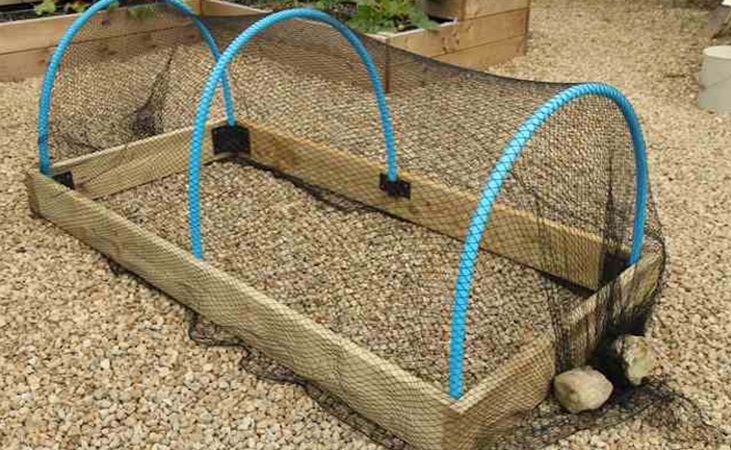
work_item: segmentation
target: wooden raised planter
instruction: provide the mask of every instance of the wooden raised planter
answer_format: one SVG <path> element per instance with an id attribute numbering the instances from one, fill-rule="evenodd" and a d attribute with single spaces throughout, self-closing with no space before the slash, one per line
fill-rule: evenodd
<path id="1" fill-rule="evenodd" d="M 422 450 L 476 450 L 483 441 L 501 431 L 510 421 L 538 405 L 546 396 L 556 369 L 555 336 L 550 331 L 538 336 L 456 401 L 441 390 L 257 290 L 237 278 L 194 257 L 186 251 L 97 203 L 98 199 L 187 170 L 191 128 L 186 128 L 55 164 L 52 173 L 71 173 L 75 184 L 74 191 L 33 169 L 26 178 L 31 210 L 142 277 L 172 297 L 220 325 L 229 327 L 249 344 L 347 402 L 352 408 Z M 381 165 L 340 149 L 312 142 L 259 123 L 241 121 L 250 131 L 251 146 L 249 158 L 256 162 L 435 231 L 455 237 L 463 236 L 467 220 L 444 221 L 444 205 L 450 205 L 450 217 L 467 218 L 479 200 L 474 196 L 430 180 L 417 173 L 401 173 L 411 184 L 412 196 L 409 201 L 388 196 L 373 182 L 382 171 Z M 541 221 L 552 242 L 570 242 L 578 245 L 566 246 L 560 260 L 598 261 L 602 250 L 602 238 L 501 205 L 495 209 L 482 245 L 486 249 L 541 271 L 556 272 L 534 244 L 544 239 L 539 228 L 526 227 L 525 223 Z M 591 326 L 611 295 L 615 295 L 615 312 L 640 304 L 656 289 L 662 266 L 662 255 L 648 252 L 640 260 L 569 313 L 566 325 L 579 361 L 598 342 L 597 330 Z M 596 286 L 597 280 L 589 281 L 595 272 L 583 264 L 560 275 L 571 282 Z M 232 157 L 227 153 L 215 153 L 209 132 L 204 141 L 203 163 Z M 507 247 L 493 229 L 522 229 Z M 429 200 L 440 199 L 436 207 Z"/>
<path id="2" fill-rule="evenodd" d="M 468 68 L 479 69 L 507 61 L 516 56 L 524 54 L 528 29 L 530 0 L 421 0 L 422 8 L 431 16 L 455 19 L 435 32 L 420 30 L 387 36 L 387 42 L 393 46 L 449 63 Z"/>
<path id="3" fill-rule="evenodd" d="M 0 24 L 0 81 L 18 81 L 25 78 L 39 76 L 43 74 L 57 44 L 69 26 L 78 18 L 79 14 L 56 16 L 10 22 Z M 89 27 L 104 23 L 102 33 L 94 33 L 93 38 L 82 34 L 76 37 L 72 46 L 81 43 L 89 46 L 89 58 L 104 59 L 125 50 L 134 48 L 136 52 L 142 52 L 155 47 L 162 37 L 169 38 L 171 33 L 178 34 L 181 42 L 195 42 L 200 39 L 200 34 L 192 27 L 189 19 L 181 17 L 177 22 L 168 21 L 163 25 L 157 21 L 136 19 L 128 15 L 125 8 L 118 8 L 111 11 L 103 11 L 90 20 Z M 200 0 L 187 2 L 196 12 L 200 12 Z"/>
<path id="4" fill-rule="evenodd" d="M 443 389 L 423 380 L 250 285 L 235 276 L 198 259 L 178 246 L 101 205 L 97 200 L 187 170 L 190 151 L 191 128 L 183 128 L 57 163 L 50 168 L 53 175 L 66 174 L 73 182 L 73 190 L 34 169 L 27 174 L 28 196 L 32 210 L 217 324 L 228 327 L 250 345 L 346 402 L 358 413 L 384 427 L 420 450 L 474 450 L 502 430 L 512 420 L 538 405 L 546 396 L 557 367 L 556 335 L 553 329 L 536 335 L 458 399 L 451 398 Z M 594 294 L 568 313 L 562 330 L 572 342 L 572 361 L 582 365 L 600 338 L 597 315 L 605 319 L 643 303 L 657 287 L 663 263 L 662 255 L 649 252 L 605 286 L 595 265 L 604 259 L 605 238 L 505 205 L 495 205 L 481 247 L 515 262 L 592 290 Z M 473 194 L 438 182 L 421 173 L 402 171 L 398 174 L 410 183 L 410 199 L 388 196 L 377 184 L 383 165 L 328 143 L 313 141 L 277 128 L 275 123 L 238 120 L 249 131 L 248 159 L 258 167 L 263 166 L 382 212 L 452 238 L 463 239 L 479 198 Z M 140 45 L 155 46 L 155 39 L 168 33 L 181 33 L 183 39 L 197 39 L 186 20 L 153 29 L 155 22 L 131 22 L 124 16 L 110 21 L 103 38 L 82 44 L 96 48 L 100 57 L 125 51 L 142 52 L 142 47 L 129 48 L 129 39 Z M 53 45 L 73 17 L 34 20 L 51 31 L 45 35 L 24 31 L 33 49 L 0 37 L 3 46 L 14 50 L 16 64 L 25 58 L 33 75 L 40 75 Z M 410 45 L 427 42 L 444 42 L 454 35 L 442 30 L 433 33 L 422 31 L 380 37 Z M 213 0 L 203 0 L 194 6 L 204 17 L 246 14 L 242 7 Z M 202 146 L 204 164 L 236 156 L 214 151 L 210 128 L 220 123 L 210 123 Z M 442 26 L 472 30 L 472 36 L 483 36 L 487 31 L 458 22 Z M 547 260 L 543 245 L 547 242 L 558 251 Z M 505 239 L 498 230 L 522 230 Z M 568 267 L 559 261 L 582 261 Z M 615 309 L 606 311 L 609 297 Z M 136 34 L 129 36 L 129 27 L 135 27 Z"/>
<path id="5" fill-rule="evenodd" d="M 481 69 L 503 62 L 524 53 L 529 20 L 529 0 L 439 0 L 445 3 L 432 3 L 430 0 L 422 5 L 430 15 L 451 20 L 441 24 L 438 30 L 427 30 L 419 29 L 397 33 L 381 32 L 369 36 L 398 48 L 466 68 Z M 206 4 L 215 6 L 217 15 L 233 15 L 258 13 L 266 11 L 229 3 L 224 3 L 219 0 L 203 0 L 203 15 L 214 15 L 206 13 Z M 470 6 L 468 14 L 460 12 L 465 5 L 474 3 L 479 6 Z"/>
<path id="6" fill-rule="evenodd" d="M 508 60 L 524 52 L 528 21 L 529 0 L 461 0 L 443 0 L 443 4 L 427 1 L 425 7 L 430 14 L 456 19 L 442 24 L 438 30 L 430 31 L 420 29 L 399 33 L 379 33 L 370 36 L 396 47 L 459 66 L 479 69 Z M 12 22 L 0 23 L 0 81 L 16 81 L 42 75 L 57 43 L 69 25 L 77 18 L 78 13 Z M 164 27 L 154 21 L 139 20 L 129 17 L 122 8 L 98 14 L 92 21 L 105 22 L 106 31 L 102 36 L 95 35 L 91 45 L 93 55 L 100 60 L 131 47 L 138 49 L 151 48 L 163 37 L 169 38 L 170 33 L 178 33 L 182 42 L 194 42 L 200 38 L 187 19 L 181 19 L 179 23 L 166 23 Z M 193 0 L 188 2 L 195 11 L 203 16 L 225 16 L 258 14 L 261 10 L 216 0 Z M 85 42 L 85 37 L 79 36 L 74 42 Z"/>

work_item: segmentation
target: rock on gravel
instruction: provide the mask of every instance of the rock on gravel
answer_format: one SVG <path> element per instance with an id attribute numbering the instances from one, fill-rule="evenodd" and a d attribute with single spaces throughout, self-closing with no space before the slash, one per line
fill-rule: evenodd
<path id="1" fill-rule="evenodd" d="M 586 367 L 573 369 L 562 373 L 555 377 L 553 382 L 554 394 L 561 405 L 568 411 L 572 413 L 578 413 L 584 411 L 598 409 L 609 399 L 613 390 L 613 385 L 602 373 L 588 366 Z"/>
<path id="2" fill-rule="evenodd" d="M 619 363 L 622 368 L 625 379 L 634 386 L 639 386 L 645 377 L 649 376 L 654 371 L 656 363 L 656 357 L 650 342 L 642 336 L 624 335 L 619 337 L 613 342 L 611 347 L 612 355 Z"/>

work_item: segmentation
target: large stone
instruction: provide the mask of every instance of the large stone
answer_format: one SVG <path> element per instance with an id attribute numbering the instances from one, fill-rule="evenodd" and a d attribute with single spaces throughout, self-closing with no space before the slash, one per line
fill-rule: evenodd
<path id="1" fill-rule="evenodd" d="M 562 373 L 555 377 L 553 382 L 554 394 L 561 405 L 567 410 L 572 413 L 578 413 L 582 411 L 598 409 L 609 399 L 613 390 L 613 384 L 600 372 L 595 370 L 589 366 L 586 367 L 573 369 Z"/>
<path id="2" fill-rule="evenodd" d="M 644 378 L 651 374 L 655 368 L 656 362 L 654 351 L 646 338 L 640 336 L 630 335 L 622 335 L 613 342 L 611 347 L 613 355 L 622 367 L 623 374 L 627 381 L 634 386 L 639 386 Z"/>

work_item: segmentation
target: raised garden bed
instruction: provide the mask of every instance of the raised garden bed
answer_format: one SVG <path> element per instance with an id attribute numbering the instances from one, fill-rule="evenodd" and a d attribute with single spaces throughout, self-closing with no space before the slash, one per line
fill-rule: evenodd
<path id="1" fill-rule="evenodd" d="M 46 77 L 39 116 L 40 167 L 27 173 L 30 208 L 202 315 L 236 334 L 245 342 L 416 448 L 427 450 L 474 450 L 495 439 L 505 428 L 545 399 L 555 372 L 588 363 L 601 343 L 621 325 L 636 331 L 652 306 L 664 263 L 662 242 L 647 188 L 644 147 L 636 116 L 624 95 L 606 85 L 575 86 L 514 80 L 446 65 L 368 39 L 366 44 L 328 15 L 309 9 L 260 17 L 220 18 L 205 25 L 230 45 L 221 58 L 212 44 L 178 35 L 179 11 L 160 7 L 158 20 L 176 24 L 153 33 L 170 33 L 162 46 L 134 47 L 118 41 L 113 62 L 94 60 L 86 47 L 70 47 L 69 54 L 58 53 L 50 67 L 63 69 Z M 111 31 L 104 24 L 91 22 L 87 41 L 75 44 L 91 48 Z M 199 8 L 221 15 L 237 13 L 227 4 L 204 1 Z M 378 67 L 370 55 L 398 55 L 399 65 Z M 393 88 L 386 96 L 379 81 L 379 69 Z M 526 155 L 507 163 L 506 155 L 525 149 Z M 489 223 L 474 222 L 485 215 L 485 197 L 489 203 Z"/>
<path id="2" fill-rule="evenodd" d="M 529 0 L 464 0 L 460 1 L 442 0 L 438 3 L 423 3 L 425 9 L 431 16 L 444 19 L 436 31 L 419 29 L 395 33 L 389 32 L 376 33 L 371 36 L 394 47 L 449 63 L 468 68 L 481 69 L 503 62 L 524 53 L 528 27 L 529 9 Z M 238 9 L 242 14 L 267 11 L 237 4 L 220 7 L 235 14 Z M 220 0 L 204 0 L 219 4 Z M 469 8 L 464 13 L 461 8 Z"/>
<path id="3" fill-rule="evenodd" d="M 489 8 L 478 9 L 480 16 L 466 16 L 441 23 L 438 30 L 411 30 L 399 33 L 378 33 L 371 36 L 398 48 L 460 66 L 479 69 L 508 60 L 524 51 L 528 22 L 528 0 L 514 1 L 492 0 Z M 78 13 L 33 19 L 0 23 L 0 81 L 14 81 L 41 75 L 45 69 L 48 59 L 66 28 L 77 18 Z M 176 33 L 189 42 L 200 37 L 188 21 L 182 20 L 177 23 L 160 23 L 133 18 L 126 14 L 126 8 L 119 8 L 111 12 L 100 14 L 94 21 L 105 22 L 106 34 L 95 37 L 92 50 L 99 59 L 111 56 L 129 46 L 154 47 L 159 40 Z M 261 10 L 217 0 L 194 0 L 189 3 L 193 10 L 206 17 L 259 14 Z M 74 43 L 82 42 L 86 39 L 81 35 Z"/>

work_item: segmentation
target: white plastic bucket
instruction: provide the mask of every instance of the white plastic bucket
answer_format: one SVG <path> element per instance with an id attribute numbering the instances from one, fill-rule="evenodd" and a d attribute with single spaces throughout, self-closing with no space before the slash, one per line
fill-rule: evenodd
<path id="1" fill-rule="evenodd" d="M 731 113 L 731 45 L 716 46 L 709 47 L 704 50 L 704 59 L 700 75 L 701 92 L 698 98 L 698 103 L 701 108 L 722 113 Z"/>

